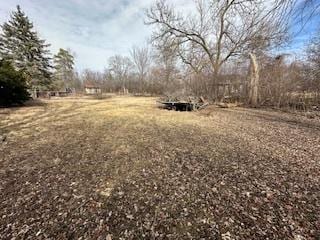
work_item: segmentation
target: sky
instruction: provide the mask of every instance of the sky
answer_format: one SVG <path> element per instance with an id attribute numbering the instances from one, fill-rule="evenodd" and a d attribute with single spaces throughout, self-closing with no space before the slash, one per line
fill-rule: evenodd
<path id="1" fill-rule="evenodd" d="M 154 0 L 54 0 L 0 0 L 0 24 L 8 20 L 12 11 L 19 5 L 31 20 L 41 37 L 51 44 L 50 49 L 52 53 L 56 53 L 59 48 L 70 48 L 76 57 L 76 69 L 81 70 L 88 68 L 95 70 L 103 70 L 107 65 L 109 57 L 116 54 L 126 55 L 130 55 L 130 50 L 134 45 L 141 46 L 146 44 L 150 36 L 152 31 L 151 27 L 144 24 L 145 16 L 145 10 L 151 6 Z M 184 8 L 189 7 L 193 0 L 177 0 L 175 4 L 179 7 Z"/>
<path id="2" fill-rule="evenodd" d="M 151 26 L 144 25 L 145 15 L 145 10 L 151 6 L 154 0 L 0 0 L 0 24 L 9 19 L 11 11 L 15 11 L 16 5 L 20 5 L 22 9 L 31 20 L 41 37 L 51 44 L 50 49 L 53 54 L 57 52 L 59 48 L 70 48 L 76 57 L 76 69 L 81 70 L 88 68 L 94 70 L 101 71 L 107 66 L 108 58 L 116 54 L 126 55 L 130 55 L 130 50 L 134 45 L 141 46 L 146 44 L 152 32 Z M 290 50 L 299 49 L 308 39 L 315 26 L 311 24 L 305 31 L 296 36 Z M 172 0 L 171 2 L 181 11 L 190 11 L 193 7 L 193 0 Z"/>

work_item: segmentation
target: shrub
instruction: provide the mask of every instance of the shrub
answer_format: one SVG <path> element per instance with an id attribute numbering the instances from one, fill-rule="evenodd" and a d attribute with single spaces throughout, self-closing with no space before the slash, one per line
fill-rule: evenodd
<path id="1" fill-rule="evenodd" d="M 13 66 L 12 66 L 10 62 L 1 59 L 0 64 L 0 106 L 9 106 L 17 104 L 21 104 L 30 98 L 27 88 L 26 80 L 22 72 L 15 70 Z"/>

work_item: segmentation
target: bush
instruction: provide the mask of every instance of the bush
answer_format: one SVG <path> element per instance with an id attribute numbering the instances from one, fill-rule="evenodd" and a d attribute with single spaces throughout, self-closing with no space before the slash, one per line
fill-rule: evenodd
<path id="1" fill-rule="evenodd" d="M 8 106 L 17 104 L 21 104 L 30 98 L 29 94 L 27 90 L 26 80 L 22 72 L 18 71 L 16 71 L 9 61 L 1 60 L 0 63 L 0 106 Z"/>

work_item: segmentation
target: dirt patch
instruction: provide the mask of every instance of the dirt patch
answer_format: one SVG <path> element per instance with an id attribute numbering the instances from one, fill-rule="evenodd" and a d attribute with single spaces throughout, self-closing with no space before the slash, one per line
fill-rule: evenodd
<path id="1" fill-rule="evenodd" d="M 320 178 L 320 136 L 318 121 L 277 112 L 236 108 L 229 109 L 211 108 L 196 112 L 171 112 L 158 109 L 153 98 L 114 97 L 109 99 L 70 99 L 46 101 L 44 105 L 0 110 L 0 133 L 7 137 L 0 145 L 0 216 L 0 239 L 48 239 L 142 239 L 312 239 L 320 236 Z"/>

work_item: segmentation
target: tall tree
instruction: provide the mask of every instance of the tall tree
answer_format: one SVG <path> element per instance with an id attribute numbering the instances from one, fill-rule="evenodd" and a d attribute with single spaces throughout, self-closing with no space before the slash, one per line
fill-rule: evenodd
<path id="1" fill-rule="evenodd" d="M 128 83 L 130 75 L 132 71 L 133 65 L 132 61 L 127 57 L 119 55 L 116 55 L 109 58 L 109 63 L 108 70 L 113 80 L 114 80 L 118 83 L 119 83 L 124 92 L 128 89 Z"/>
<path id="2" fill-rule="evenodd" d="M 150 66 L 150 58 L 149 49 L 146 47 L 144 47 L 140 48 L 135 46 L 132 48 L 131 55 L 132 59 L 135 66 L 138 72 L 139 82 L 139 89 L 141 93 L 144 90 L 143 87 L 144 86 L 147 73 Z"/>
<path id="3" fill-rule="evenodd" d="M 161 79 L 162 83 L 165 87 L 170 89 L 174 83 L 175 80 L 177 80 L 176 76 L 178 72 L 177 61 L 176 49 L 169 47 L 165 44 L 159 43 L 156 44 L 155 55 L 155 60 L 157 64 L 159 69 L 161 69 Z"/>
<path id="4" fill-rule="evenodd" d="M 74 69 L 74 57 L 71 53 L 70 50 L 67 50 L 60 48 L 58 53 L 54 56 L 54 70 L 55 68 L 54 75 L 55 81 L 58 88 L 63 88 L 61 87 L 68 88 L 75 87 L 74 84 L 74 76 L 75 78 Z"/>
<path id="5" fill-rule="evenodd" d="M 231 59 L 240 54 L 246 54 L 254 52 L 262 48 L 266 48 L 283 39 L 286 31 L 286 21 L 280 16 L 286 9 L 284 0 L 271 0 L 267 3 L 261 0 L 223 0 L 219 1 L 207 0 L 197 0 L 195 5 L 196 13 L 188 16 L 179 12 L 164 0 L 158 0 L 147 12 L 148 24 L 155 25 L 155 30 L 153 34 L 153 41 L 161 41 L 171 47 L 178 49 L 178 54 L 183 62 L 189 65 L 197 71 L 201 70 L 198 62 L 210 64 L 213 74 L 213 86 L 216 85 L 217 78 L 223 65 Z"/>
<path id="6" fill-rule="evenodd" d="M 49 85 L 50 83 L 51 71 L 50 60 L 48 47 L 50 45 L 45 43 L 45 40 L 39 38 L 38 34 L 34 29 L 33 24 L 22 10 L 18 4 L 16 11 L 12 12 L 10 20 L 1 26 L 2 30 L 0 37 L 0 57 L 11 61 L 16 69 L 21 70 L 27 78 L 29 87 L 37 87 Z"/>

